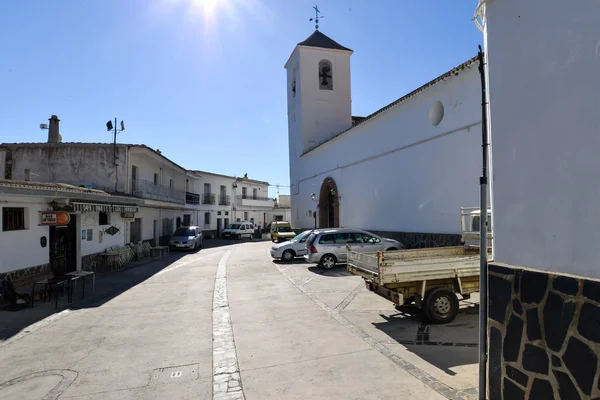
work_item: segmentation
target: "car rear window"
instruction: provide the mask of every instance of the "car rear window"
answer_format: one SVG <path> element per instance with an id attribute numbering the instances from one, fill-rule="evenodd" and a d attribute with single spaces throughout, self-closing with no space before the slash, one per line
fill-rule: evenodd
<path id="1" fill-rule="evenodd" d="M 309 246 L 313 244 L 317 236 L 317 234 L 315 233 L 311 233 L 308 238 L 306 243 L 307 243 L 308 247 Z"/>
<path id="2" fill-rule="evenodd" d="M 333 234 L 323 234 L 319 240 L 319 244 L 335 244 L 335 235 Z"/>

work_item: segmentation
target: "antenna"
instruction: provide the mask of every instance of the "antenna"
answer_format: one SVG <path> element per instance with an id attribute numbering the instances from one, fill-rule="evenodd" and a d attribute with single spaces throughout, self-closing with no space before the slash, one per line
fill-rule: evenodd
<path id="1" fill-rule="evenodd" d="M 315 21 L 315 29 L 318 30 L 319 28 L 319 19 L 321 19 L 325 17 L 323 16 L 318 15 L 322 12 L 318 9 L 318 6 L 314 6 L 313 8 L 315 11 L 315 18 L 310 18 L 309 21 Z"/>
<path id="2" fill-rule="evenodd" d="M 121 129 L 119 130 L 117 129 L 118 125 L 117 124 L 117 118 L 115 118 L 114 122 L 114 126 L 111 119 L 106 123 L 107 131 L 113 131 L 114 133 L 114 151 L 113 149 L 114 155 L 114 164 L 116 167 L 116 141 L 117 133 L 125 130 L 124 123 L 122 119 L 120 123 Z"/>

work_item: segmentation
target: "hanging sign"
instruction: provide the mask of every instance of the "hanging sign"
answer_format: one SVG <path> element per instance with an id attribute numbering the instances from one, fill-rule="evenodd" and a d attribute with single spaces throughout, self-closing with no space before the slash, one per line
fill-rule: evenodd
<path id="1" fill-rule="evenodd" d="M 67 225 L 70 221 L 70 215 L 65 212 L 41 212 L 41 225 Z"/>
<path id="2" fill-rule="evenodd" d="M 133 212 L 121 212 L 121 217 L 124 221 L 129 222 L 131 222 L 135 221 L 135 213 Z"/>

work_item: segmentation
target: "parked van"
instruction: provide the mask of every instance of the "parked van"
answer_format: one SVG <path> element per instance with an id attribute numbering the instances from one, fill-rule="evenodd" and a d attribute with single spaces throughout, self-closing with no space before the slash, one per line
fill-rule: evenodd
<path id="1" fill-rule="evenodd" d="M 293 230 L 290 223 L 286 221 L 272 221 L 270 228 L 270 234 L 272 242 L 280 242 L 292 239 L 297 235 Z"/>
<path id="2" fill-rule="evenodd" d="M 243 237 L 247 237 L 252 240 L 254 233 L 254 225 L 252 222 L 248 222 L 244 221 L 245 222 L 237 222 L 230 224 L 227 228 L 223 230 L 221 236 L 224 238 L 233 238 L 240 239 Z"/>

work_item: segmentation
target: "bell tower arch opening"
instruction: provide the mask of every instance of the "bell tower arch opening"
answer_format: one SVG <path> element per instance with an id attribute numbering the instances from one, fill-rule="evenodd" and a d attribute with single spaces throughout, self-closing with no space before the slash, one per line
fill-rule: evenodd
<path id="1" fill-rule="evenodd" d="M 329 177 L 322 182 L 319 198 L 319 228 L 328 228 L 339 227 L 339 197 L 337 185 L 335 181 Z"/>

